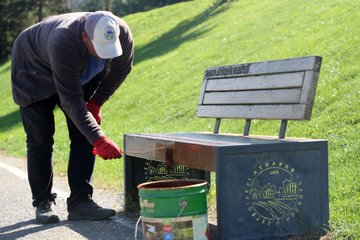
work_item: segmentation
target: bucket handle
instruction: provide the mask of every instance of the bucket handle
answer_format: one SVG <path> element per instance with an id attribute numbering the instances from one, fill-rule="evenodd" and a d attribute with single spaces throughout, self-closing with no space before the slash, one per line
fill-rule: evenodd
<path id="1" fill-rule="evenodd" d="M 172 229 L 173 229 L 176 222 L 177 218 L 179 218 L 183 211 L 187 206 L 188 204 L 186 200 L 181 200 L 179 203 L 179 207 L 181 207 L 181 208 L 173 224 L 172 225 Z M 140 216 L 137 221 L 136 223 L 135 230 L 135 240 L 137 239 L 138 226 L 140 222 L 141 218 L 141 216 Z M 157 239 L 161 239 L 162 238 L 164 234 L 162 235 Z"/>
<path id="2" fill-rule="evenodd" d="M 134 239 L 136 240 L 137 239 L 138 227 L 139 224 L 141 219 L 141 216 L 140 216 L 137 221 L 135 227 L 135 234 Z"/>

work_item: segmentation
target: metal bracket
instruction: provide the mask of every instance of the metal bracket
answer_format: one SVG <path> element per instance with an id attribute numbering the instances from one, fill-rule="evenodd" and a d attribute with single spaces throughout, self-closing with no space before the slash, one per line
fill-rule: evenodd
<path id="1" fill-rule="evenodd" d="M 245 128 L 244 126 L 244 131 L 243 135 L 245 136 L 249 136 L 249 134 L 251 123 L 251 119 L 246 119 Z"/>
<path id="2" fill-rule="evenodd" d="M 285 134 L 287 126 L 287 120 L 282 120 L 279 134 L 279 139 L 283 139 L 285 138 Z"/>
<path id="3" fill-rule="evenodd" d="M 216 121 L 214 130 L 214 134 L 218 134 L 219 132 L 220 125 L 221 121 L 221 118 L 216 118 Z"/>

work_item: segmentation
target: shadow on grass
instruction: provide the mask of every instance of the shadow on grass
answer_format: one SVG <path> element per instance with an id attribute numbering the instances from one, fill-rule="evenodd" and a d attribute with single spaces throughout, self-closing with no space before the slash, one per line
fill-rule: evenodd
<path id="1" fill-rule="evenodd" d="M 189 20 L 184 21 L 175 26 L 169 31 L 165 33 L 157 39 L 147 45 L 135 49 L 136 56 L 135 60 L 135 64 L 139 63 L 146 60 L 163 55 L 179 47 L 183 43 L 188 41 L 199 37 L 204 34 L 210 30 L 209 26 L 200 30 L 193 32 L 192 29 L 209 19 L 225 11 L 229 8 L 230 4 L 233 0 L 218 0 L 218 1 L 200 14 Z"/>
<path id="2" fill-rule="evenodd" d="M 0 116 L 0 132 L 4 132 L 16 126 L 22 122 L 21 119 L 21 117 L 19 109 L 17 110 L 2 116 Z"/>

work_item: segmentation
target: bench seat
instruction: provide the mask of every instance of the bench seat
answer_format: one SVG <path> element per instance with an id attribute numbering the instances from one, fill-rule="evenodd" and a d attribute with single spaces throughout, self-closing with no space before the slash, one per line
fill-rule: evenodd
<path id="1" fill-rule="evenodd" d="M 266 144 L 280 144 L 298 142 L 305 142 L 310 143 L 318 140 L 288 138 L 280 140 L 278 138 L 269 136 L 257 136 L 245 137 L 241 135 L 227 134 L 220 134 L 192 132 L 186 132 L 182 133 L 163 133 L 141 134 L 125 134 L 124 139 L 126 148 L 125 150 L 126 154 L 139 158 L 150 159 L 165 163 L 170 160 L 174 164 L 183 165 L 187 167 L 197 169 L 209 171 L 215 171 L 215 151 L 217 147 L 232 146 L 245 146 Z M 168 151 L 171 151 L 171 156 L 169 155 Z"/>

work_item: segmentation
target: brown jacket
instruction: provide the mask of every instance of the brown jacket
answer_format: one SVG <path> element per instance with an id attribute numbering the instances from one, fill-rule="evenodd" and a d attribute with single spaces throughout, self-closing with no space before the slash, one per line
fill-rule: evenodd
<path id="1" fill-rule="evenodd" d="M 90 13 L 84 12 L 70 13 L 48 17 L 41 22 L 30 27 L 23 31 L 18 37 L 13 45 L 12 54 L 12 69 L 11 73 L 12 81 L 12 88 L 14 101 L 20 106 L 25 107 L 37 101 L 45 99 L 56 94 L 60 95 L 59 96 L 62 108 L 82 133 L 92 143 L 99 137 L 104 135 L 100 127 L 92 116 L 87 110 L 85 104 L 82 87 L 80 83 L 80 77 L 85 68 L 87 61 L 87 53 L 85 45 L 82 40 L 81 34 L 84 30 L 85 16 Z M 134 53 L 132 34 L 128 26 L 122 19 L 118 18 L 117 20 L 120 27 L 120 40 L 124 53 L 120 56 L 111 60 L 107 60 L 107 70 L 104 78 L 95 92 L 91 99 L 100 105 L 104 104 L 115 91 L 122 83 L 132 69 Z"/>

